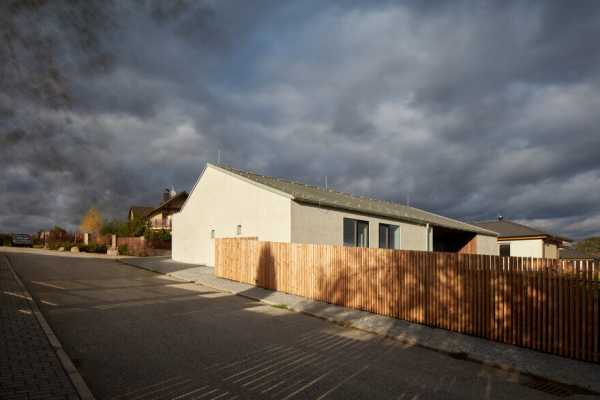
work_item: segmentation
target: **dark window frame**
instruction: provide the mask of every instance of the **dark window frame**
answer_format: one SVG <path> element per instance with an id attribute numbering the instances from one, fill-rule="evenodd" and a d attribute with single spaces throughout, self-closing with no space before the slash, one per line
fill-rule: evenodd
<path id="1" fill-rule="evenodd" d="M 511 255 L 511 248 L 510 243 L 500 243 L 499 246 L 499 255 L 502 257 L 510 257 Z M 503 248 L 506 249 L 508 249 L 508 254 L 503 254 Z"/>
<path id="2" fill-rule="evenodd" d="M 394 232 L 399 231 L 400 227 L 399 225 L 384 223 L 379 223 L 379 227 L 378 231 L 379 237 L 379 248 L 396 250 L 400 249 L 400 243 L 395 243 Z M 382 247 L 382 228 L 386 229 L 385 236 L 385 242 Z M 398 242 L 400 239 L 398 237 Z"/>
<path id="3" fill-rule="evenodd" d="M 369 222 L 367 221 L 351 218 L 343 218 L 343 242 L 344 246 L 350 247 L 354 247 L 369 248 L 370 237 L 369 228 Z M 366 225 L 366 246 L 359 246 L 359 229 L 358 229 L 361 224 L 364 226 Z M 346 240 L 348 236 L 346 230 L 348 222 L 352 224 L 352 245 Z"/>

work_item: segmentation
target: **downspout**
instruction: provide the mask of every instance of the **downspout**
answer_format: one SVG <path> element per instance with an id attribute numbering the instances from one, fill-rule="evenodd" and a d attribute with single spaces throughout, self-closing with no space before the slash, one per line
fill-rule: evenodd
<path id="1" fill-rule="evenodd" d="M 430 226 L 428 222 L 426 225 L 426 251 L 430 251 Z"/>

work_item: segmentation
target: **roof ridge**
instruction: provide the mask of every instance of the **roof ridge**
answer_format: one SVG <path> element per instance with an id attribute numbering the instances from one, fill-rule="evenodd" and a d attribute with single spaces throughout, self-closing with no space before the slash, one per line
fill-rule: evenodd
<path id="1" fill-rule="evenodd" d="M 542 233 L 550 235 L 549 233 L 541 229 L 536 226 L 531 225 L 527 225 L 510 220 L 503 219 L 501 220 L 492 220 L 478 221 L 475 223 L 505 223 L 514 225 L 518 226 L 532 230 L 536 230 Z"/>

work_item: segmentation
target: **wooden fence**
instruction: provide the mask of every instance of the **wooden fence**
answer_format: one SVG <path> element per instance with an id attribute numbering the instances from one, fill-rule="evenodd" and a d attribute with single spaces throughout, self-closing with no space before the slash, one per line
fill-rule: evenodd
<path id="1" fill-rule="evenodd" d="M 600 328 L 600 265 L 589 261 L 573 261 L 378 249 L 368 249 L 337 246 L 278 243 L 231 239 L 216 239 L 216 276 L 322 301 L 511 344 L 582 360 L 599 362 Z"/>
<path id="2" fill-rule="evenodd" d="M 159 256 L 170 255 L 171 251 L 171 241 L 151 240 L 146 239 L 142 236 L 138 237 L 127 237 L 117 236 L 117 247 L 127 246 L 127 254 L 137 256 Z M 112 241 L 112 235 L 99 235 L 92 238 L 92 242 L 99 244 L 103 244 L 110 248 Z"/>

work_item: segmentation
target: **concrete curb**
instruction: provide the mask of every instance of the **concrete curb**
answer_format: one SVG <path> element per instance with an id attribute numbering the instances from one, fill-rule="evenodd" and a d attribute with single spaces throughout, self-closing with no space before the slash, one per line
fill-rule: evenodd
<path id="1" fill-rule="evenodd" d="M 417 346 L 453 357 L 512 372 L 517 372 L 540 380 L 557 383 L 566 386 L 585 389 L 597 395 L 600 391 L 600 376 L 591 380 L 566 378 L 560 371 L 545 371 L 511 361 L 506 362 L 498 361 L 498 354 L 514 351 L 513 346 L 501 343 L 495 343 L 481 338 L 466 336 L 471 345 L 465 346 L 459 345 L 465 335 L 458 333 L 411 323 L 358 310 L 353 310 L 296 296 L 260 288 L 216 277 L 232 284 L 216 285 L 209 279 L 192 279 L 183 278 L 176 273 L 166 273 L 122 259 L 121 263 L 158 274 L 165 275 L 183 282 L 199 284 L 217 290 L 264 303 L 271 306 L 285 305 L 288 310 L 324 320 L 340 325 L 395 340 L 405 344 Z M 263 294 L 255 296 L 246 289 L 240 290 L 226 286 L 243 285 Z M 533 352 L 538 358 L 558 356 L 518 348 L 519 351 Z M 494 350 L 488 353 L 476 349 L 487 348 L 492 344 Z M 441 335 L 447 340 L 439 341 Z M 277 299 L 279 293 L 284 297 Z M 344 312 L 335 312 L 338 308 Z M 285 304 L 286 297 L 289 304 Z M 420 332 L 427 332 L 423 336 Z M 265 294 L 272 299 L 266 298 Z"/>
<path id="2" fill-rule="evenodd" d="M 81 400 L 95 400 L 95 398 L 81 375 L 65 351 L 60 342 L 45 319 L 32 295 L 27 289 L 15 271 L 8 256 L 3 255 L 12 274 L 23 292 L 27 296 L 32 300 L 30 302 L 33 313 L 51 345 L 55 351 L 64 369 L 72 383 Z"/>

